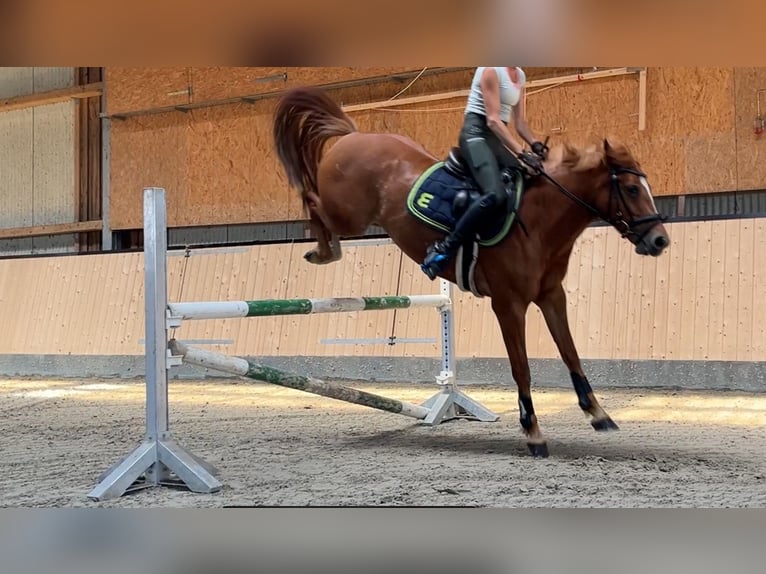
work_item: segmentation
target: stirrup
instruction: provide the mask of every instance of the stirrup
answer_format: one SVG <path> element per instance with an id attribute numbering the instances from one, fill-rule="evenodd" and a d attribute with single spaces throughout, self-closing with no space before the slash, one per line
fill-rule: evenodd
<path id="1" fill-rule="evenodd" d="M 428 247 L 426 255 L 423 262 L 420 266 L 422 271 L 432 280 L 436 278 L 439 272 L 443 271 L 452 256 L 444 247 L 443 242 L 437 241 Z"/>
<path id="2" fill-rule="evenodd" d="M 447 251 L 445 248 L 445 240 L 438 240 L 433 243 L 427 248 L 427 257 L 433 254 L 437 254 L 446 255 Z"/>
<path id="3" fill-rule="evenodd" d="M 420 265 L 421 270 L 432 280 L 435 280 L 439 273 L 443 271 L 443 261 L 432 261 L 427 263 L 425 262 Z"/>

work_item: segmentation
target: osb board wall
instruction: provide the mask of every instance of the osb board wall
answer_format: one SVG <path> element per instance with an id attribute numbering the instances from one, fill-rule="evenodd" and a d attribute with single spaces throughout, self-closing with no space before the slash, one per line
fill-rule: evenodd
<path id="1" fill-rule="evenodd" d="M 628 242 L 610 228 L 589 228 L 577 243 L 566 280 L 569 323 L 583 359 L 634 359 L 766 361 L 766 258 L 760 256 L 766 249 L 766 219 L 735 220 L 669 224 L 672 246 L 660 259 L 637 256 Z M 137 355 L 142 353 L 143 324 L 143 261 L 140 253 L 0 261 L 0 310 L 5 322 L 0 334 L 0 353 L 100 355 Z M 344 260 L 328 266 L 312 266 L 301 259 L 307 244 L 288 244 L 196 251 L 188 258 L 176 251 L 169 259 L 169 294 L 173 301 L 350 296 L 437 293 L 438 287 L 392 245 L 362 244 L 344 246 Z M 186 322 L 173 335 L 183 339 L 233 339 L 232 344 L 212 346 L 227 354 L 334 356 L 371 355 L 402 357 L 438 356 L 439 317 L 434 309 L 405 310 Z M 505 357 L 502 341 L 489 301 L 455 291 L 456 352 L 458 357 Z M 533 306 L 528 313 L 527 336 L 530 357 L 553 358 L 559 357 L 539 311 Z M 385 339 L 391 336 L 434 340 L 414 343 L 353 345 L 337 339 Z"/>
<path id="2" fill-rule="evenodd" d="M 134 117 L 112 121 L 111 138 L 110 218 L 113 230 L 141 227 L 143 187 L 163 186 L 168 192 L 168 222 L 170 226 L 206 225 L 295 220 L 304 217 L 300 199 L 294 190 L 289 189 L 273 150 L 271 130 L 275 100 L 269 99 L 250 104 L 242 103 L 167 114 Z M 406 86 L 406 82 L 390 82 L 341 90 L 332 93 L 347 103 L 376 100 L 391 96 Z M 439 76 L 423 76 L 412 93 L 444 91 L 454 84 L 465 85 L 471 70 Z M 362 72 L 343 68 L 307 68 L 304 77 L 316 83 L 353 79 Z M 368 125 L 362 117 L 359 121 L 360 128 L 384 130 L 386 122 L 373 117 Z M 399 69 L 366 69 L 364 75 L 379 75 L 403 71 Z M 108 99 L 114 97 L 108 83 Z M 330 70 L 324 76 L 317 75 L 323 70 Z"/>
<path id="3" fill-rule="evenodd" d="M 397 92 L 411 81 L 413 75 L 422 70 L 409 67 L 212 67 L 145 68 L 108 67 L 105 71 L 105 80 L 108 87 L 107 113 L 114 114 L 154 108 L 234 98 L 242 96 L 273 93 L 290 87 L 302 85 L 323 85 L 369 78 L 382 78 L 409 73 L 411 76 L 359 87 L 345 95 L 350 99 L 344 103 L 363 101 L 367 98 L 386 98 Z M 581 68 L 528 68 L 527 75 L 530 79 L 581 72 Z M 442 83 L 444 77 L 423 76 L 408 91 L 408 95 L 426 92 Z M 459 72 L 449 72 L 446 77 L 457 80 L 459 87 L 464 88 L 474 73 L 472 69 Z"/>
<path id="4" fill-rule="evenodd" d="M 758 140 L 751 131 L 756 111 L 756 90 L 766 88 L 766 68 L 649 68 L 648 75 L 646 131 L 638 131 L 638 75 L 633 75 L 530 89 L 527 105 L 529 122 L 541 137 L 550 135 L 553 145 L 565 139 L 578 144 L 594 143 L 609 135 L 629 143 L 649 174 L 655 195 L 699 193 L 766 188 L 766 136 Z M 142 189 L 150 185 L 168 189 L 170 226 L 285 221 L 304 217 L 295 191 L 289 190 L 273 152 L 271 126 L 274 99 L 257 102 L 115 120 L 112 127 L 111 198 L 111 226 L 115 230 L 140 227 Z M 107 68 L 106 79 L 110 112 L 278 90 L 288 85 L 325 83 L 407 71 L 402 68 L 289 68 L 287 81 L 258 83 L 254 80 L 285 71 L 277 68 L 186 68 L 156 69 Z M 401 133 L 415 139 L 440 158 L 456 142 L 465 100 L 461 98 L 387 109 L 351 112 L 360 129 Z M 388 99 L 408 84 L 406 80 L 332 91 L 333 97 L 345 104 Z M 404 95 L 415 95 L 465 89 L 472 74 L 468 71 L 440 76 L 422 76 Z M 529 78 L 545 76 L 545 69 L 532 69 Z"/>
<path id="5" fill-rule="evenodd" d="M 736 170 L 739 189 L 759 189 L 765 187 L 766 177 L 766 135 L 756 139 L 753 134 L 753 126 L 757 111 L 757 92 L 761 89 L 761 115 L 766 119 L 766 68 L 735 68 L 735 96 L 737 104 L 735 117 L 736 151 Z"/>
<path id="6" fill-rule="evenodd" d="M 299 85 L 322 84 L 395 74 L 412 71 L 412 68 L 390 67 L 353 68 L 349 67 L 303 67 L 279 68 L 273 67 L 141 68 L 107 67 L 105 76 L 108 89 L 107 114 L 128 112 L 156 107 L 170 106 L 268 93 Z M 283 73 L 287 79 L 280 78 Z"/>
<path id="7" fill-rule="evenodd" d="M 110 200 L 113 229 L 141 228 L 143 187 L 162 186 L 167 190 L 168 222 L 170 226 L 240 223 L 254 221 L 283 221 L 302 218 L 300 199 L 294 191 L 288 190 L 283 174 L 276 169 L 276 159 L 270 141 L 269 126 L 273 101 L 252 105 L 242 104 L 189 111 L 182 124 L 172 115 L 135 118 L 112 124 L 112 155 Z"/>

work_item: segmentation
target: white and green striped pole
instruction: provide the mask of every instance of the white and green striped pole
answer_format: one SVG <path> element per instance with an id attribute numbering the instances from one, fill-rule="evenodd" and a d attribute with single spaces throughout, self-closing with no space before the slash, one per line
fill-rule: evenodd
<path id="1" fill-rule="evenodd" d="M 429 408 L 359 390 L 307 376 L 294 374 L 237 357 L 233 357 L 187 345 L 173 338 L 168 344 L 173 355 L 182 356 L 184 362 L 206 368 L 310 393 L 418 419 L 424 419 L 431 413 Z"/>
<path id="2" fill-rule="evenodd" d="M 168 303 L 169 317 L 184 320 L 194 320 L 309 314 L 366 311 L 423 307 L 439 308 L 450 304 L 450 298 L 443 294 L 427 295 L 358 297 L 325 298 L 275 299 L 244 301 L 220 301 Z"/>

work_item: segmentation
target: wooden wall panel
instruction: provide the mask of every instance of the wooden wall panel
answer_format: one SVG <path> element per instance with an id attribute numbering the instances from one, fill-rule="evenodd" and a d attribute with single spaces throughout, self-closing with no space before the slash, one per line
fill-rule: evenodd
<path id="1" fill-rule="evenodd" d="M 492 320 L 490 302 L 485 299 L 479 299 L 454 289 L 454 299 L 455 303 L 454 312 L 455 346 L 455 352 L 458 356 L 470 358 L 482 357 L 484 353 L 495 353 L 499 356 L 503 356 L 504 346 L 500 329 L 496 321 Z"/>
<path id="2" fill-rule="evenodd" d="M 111 128 L 111 153 L 113 159 L 110 164 L 110 217 L 113 229 L 142 228 L 143 188 L 153 186 L 166 188 L 167 194 L 168 226 L 181 225 L 178 217 L 180 206 L 188 203 L 188 188 L 185 169 L 188 143 L 184 125 L 177 122 L 173 117 L 167 115 L 150 118 L 130 118 L 124 121 L 113 121 Z"/>
<path id="3" fill-rule="evenodd" d="M 736 162 L 737 188 L 742 190 L 751 189 L 763 189 L 766 185 L 766 134 L 757 137 L 753 131 L 754 122 L 757 112 L 757 90 L 766 90 L 766 68 L 743 68 L 734 69 L 736 103 Z M 761 93 L 761 114 L 766 118 L 766 93 Z"/>
<path id="4" fill-rule="evenodd" d="M 697 264 L 694 277 L 694 292 L 689 294 L 689 299 L 694 299 L 693 346 L 693 358 L 699 360 L 706 359 L 708 339 L 708 331 L 711 323 L 710 318 L 711 298 L 711 261 L 713 250 L 712 226 L 700 222 L 695 225 L 697 233 L 695 248 L 697 252 Z"/>
<path id="5" fill-rule="evenodd" d="M 288 188 L 283 172 L 277 169 L 277 160 L 271 141 L 271 113 L 275 104 L 271 101 L 194 110 L 182 115 L 182 122 L 169 115 L 130 118 L 112 123 L 111 205 L 110 214 L 113 229 L 128 229 L 140 227 L 142 204 L 140 200 L 143 188 L 149 186 L 165 187 L 168 193 L 168 220 L 170 226 L 208 225 L 294 220 L 304 218 L 299 193 Z"/>
<path id="6" fill-rule="evenodd" d="M 737 189 L 737 182 L 736 137 L 733 129 L 728 129 L 723 132 L 705 135 L 687 136 L 684 147 L 685 159 L 685 170 L 683 175 L 685 179 L 685 184 L 683 188 L 687 194 L 700 193 L 710 193 L 718 191 L 729 191 Z"/>
<path id="7" fill-rule="evenodd" d="M 697 269 L 699 261 L 699 249 L 698 237 L 699 223 L 695 222 L 686 226 L 684 238 L 683 253 L 683 260 L 681 264 L 681 273 L 680 280 L 675 287 L 680 287 L 679 291 L 681 295 L 678 305 L 680 309 L 680 325 L 678 342 L 676 343 L 679 356 L 686 357 L 694 355 L 694 338 L 696 303 L 694 298 L 695 286 L 697 278 Z"/>
<path id="8" fill-rule="evenodd" d="M 683 140 L 675 135 L 663 136 L 652 138 L 641 134 L 631 148 L 650 179 L 653 194 L 657 196 L 670 195 L 677 195 L 685 193 L 683 174 L 686 164 L 686 157 L 683 151 Z"/>
<path id="9" fill-rule="evenodd" d="M 671 98 L 672 105 L 659 112 L 661 117 L 673 117 L 675 124 L 675 132 L 682 136 L 698 135 L 704 133 L 715 133 L 733 128 L 734 82 L 734 68 L 686 67 L 684 68 L 659 68 L 673 88 L 667 93 Z"/>
<path id="10" fill-rule="evenodd" d="M 652 333 L 651 340 L 646 343 L 651 346 L 651 359 L 665 359 L 668 336 L 670 294 L 671 290 L 677 289 L 670 283 L 671 271 L 673 262 L 672 255 L 678 246 L 677 235 L 683 231 L 684 227 L 675 226 L 669 231 L 674 235 L 671 239 L 673 249 L 664 256 L 656 260 L 655 279 L 655 287 L 653 293 L 654 312 L 652 318 Z M 622 240 L 618 236 L 610 240 L 610 244 L 614 244 L 615 250 L 619 251 L 618 241 Z M 605 309 L 614 316 L 616 312 L 612 305 L 604 304 Z M 619 273 L 619 269 L 616 265 L 610 273 Z M 608 341 L 605 341 L 605 347 L 608 347 Z M 606 296 L 604 300 L 608 303 Z"/>
<path id="11" fill-rule="evenodd" d="M 530 90 L 528 94 L 525 108 L 527 122 L 531 129 L 542 137 L 550 136 L 549 145 L 556 143 L 560 132 L 563 128 L 562 109 L 562 100 L 557 91 L 546 89 L 540 89 L 536 90 Z M 464 104 L 464 101 L 457 102 L 457 104 Z"/>
<path id="12" fill-rule="evenodd" d="M 564 133 L 589 131 L 603 135 L 616 126 L 630 125 L 635 130 L 637 123 L 638 99 L 638 88 L 636 76 L 626 76 L 590 82 L 586 81 L 570 84 L 565 84 L 550 91 L 557 91 L 561 104 L 561 114 L 564 119 Z M 533 95 L 529 98 L 537 97 Z"/>
<path id="13" fill-rule="evenodd" d="M 710 251 L 710 271 L 708 283 L 709 301 L 706 306 L 707 314 L 707 344 L 705 349 L 704 358 L 708 359 L 720 353 L 724 343 L 724 322 L 726 318 L 724 311 L 724 305 L 727 295 L 727 285 L 723 273 L 724 267 L 728 252 L 731 250 L 732 246 L 726 244 L 722 223 L 713 226 L 709 224 L 711 238 Z M 700 350 L 698 354 L 703 354 Z"/>
<path id="14" fill-rule="evenodd" d="M 766 218 L 669 224 L 672 244 L 668 253 L 657 259 L 637 256 L 631 245 L 611 229 L 590 228 L 576 244 L 565 285 L 568 295 L 568 318 L 583 359 L 634 359 L 766 361 L 766 258 L 760 256 L 766 248 Z M 0 260 L 0 311 L 7 327 L 0 331 L 0 353 L 138 355 L 143 351 L 138 341 L 143 338 L 143 261 L 140 253 Z M 319 268 L 303 261 L 304 243 L 194 251 L 188 259 L 178 250 L 169 257 L 169 291 L 171 300 L 221 300 L 435 293 L 438 287 L 392 245 L 345 244 L 343 261 Z M 422 342 L 391 346 L 381 343 L 359 346 L 322 342 L 342 338 L 438 338 L 438 313 L 428 309 L 187 322 L 173 334 L 179 338 L 233 340 L 213 347 L 228 354 L 297 356 L 345 356 L 378 355 L 396 357 L 438 356 L 438 343 Z M 457 357 L 505 357 L 503 341 L 489 301 L 454 291 Z M 560 357 L 538 310 L 534 307 L 528 312 L 527 333 L 529 355 L 538 358 Z"/>
<path id="15" fill-rule="evenodd" d="M 704 193 L 736 189 L 736 141 L 734 115 L 735 106 L 734 69 L 702 68 L 683 71 L 687 77 L 681 83 L 684 89 L 679 91 L 683 101 L 684 114 L 678 118 L 677 128 L 685 139 L 686 167 L 684 187 L 687 193 Z"/>
<path id="16" fill-rule="evenodd" d="M 684 192 L 684 173 L 686 162 L 683 137 L 678 134 L 674 109 L 678 104 L 674 99 L 678 78 L 667 72 L 667 68 L 648 68 L 647 73 L 647 109 L 646 130 L 637 131 L 637 125 L 627 125 L 625 131 L 619 135 L 628 139 L 632 150 L 649 177 L 653 192 L 656 196 L 680 194 Z"/>
<path id="17" fill-rule="evenodd" d="M 640 298 L 642 275 L 642 259 L 634 254 L 632 248 L 628 245 L 621 245 L 620 247 L 627 250 L 622 262 L 620 271 L 626 279 L 622 305 L 618 305 L 616 309 L 620 314 L 620 319 L 624 324 L 625 341 L 624 352 L 640 356 L 649 341 L 641 339 L 640 327 L 641 311 Z"/>
<path id="18" fill-rule="evenodd" d="M 203 225 L 212 221 L 227 221 L 238 222 L 251 220 L 250 207 L 255 205 L 264 210 L 260 215 L 263 220 L 286 218 L 285 203 L 280 196 L 258 192 L 262 190 L 261 182 L 254 179 L 256 156 L 254 132 L 256 127 L 255 117 L 247 104 L 239 104 L 235 106 L 219 107 L 190 111 L 185 133 L 188 155 L 184 163 L 187 199 L 179 209 L 179 219 L 190 225 Z"/>
<path id="19" fill-rule="evenodd" d="M 653 336 L 655 325 L 655 302 L 657 279 L 657 272 L 658 262 L 649 260 L 645 258 L 639 258 L 641 265 L 640 278 L 637 279 L 637 285 L 640 289 L 638 300 L 639 304 L 639 333 L 637 346 L 640 350 L 638 356 L 641 360 L 653 358 L 654 351 L 653 344 Z"/>
<path id="20" fill-rule="evenodd" d="M 760 357 L 766 357 L 766 255 L 766 218 L 754 220 L 754 245 L 753 250 L 754 254 L 753 269 L 753 300 L 752 319 L 753 323 L 752 342 L 752 356 L 755 361 Z"/>
<path id="21" fill-rule="evenodd" d="M 127 112 L 155 107 L 160 107 L 178 105 L 190 103 L 189 87 L 190 83 L 190 73 L 189 68 L 150 68 L 106 67 L 105 74 L 107 109 L 108 114 Z"/>
<path id="22" fill-rule="evenodd" d="M 587 347 L 587 340 L 591 331 L 588 323 L 588 319 L 591 303 L 590 297 L 591 293 L 590 288 L 593 275 L 593 254 L 594 238 L 593 233 L 581 238 L 581 245 L 578 251 L 578 257 L 570 265 L 569 275 L 571 280 L 576 282 L 571 289 L 569 305 L 571 314 L 570 321 L 573 337 Z M 547 329 L 544 330 L 547 338 Z"/>
<path id="23" fill-rule="evenodd" d="M 446 101 L 422 104 L 397 112 L 372 112 L 373 116 L 377 116 L 379 132 L 389 124 L 385 118 L 393 118 L 397 123 L 399 133 L 407 136 L 418 142 L 427 150 L 438 158 L 443 158 L 452 146 L 457 145 L 459 133 L 460 119 L 463 113 L 462 108 L 465 103 L 458 100 L 444 100 Z"/>
<path id="24" fill-rule="evenodd" d="M 739 258 L 739 265 L 737 281 L 737 324 L 736 328 L 737 336 L 737 360 L 747 361 L 752 359 L 752 348 L 754 327 L 753 322 L 753 313 L 755 293 L 754 284 L 755 258 L 764 258 L 764 253 L 755 254 L 754 220 L 745 220 L 739 227 L 738 233 L 739 245 L 737 250 Z M 759 296 L 764 296 L 763 292 Z"/>
<path id="25" fill-rule="evenodd" d="M 2 334 L 2 353 L 37 354 L 79 354 L 94 355 L 115 353 L 130 355 L 142 354 L 143 348 L 137 343 L 143 336 L 143 261 L 140 254 L 115 254 L 28 259 L 2 260 L 2 275 L 14 278 L 4 284 L 0 299 L 0 312 L 5 320 Z"/>
<path id="26" fill-rule="evenodd" d="M 723 321 L 722 328 L 723 342 L 721 353 L 725 356 L 735 358 L 738 353 L 738 339 L 737 328 L 739 324 L 738 308 L 739 304 L 739 289 L 735 287 L 739 276 L 740 255 L 739 250 L 739 232 L 740 222 L 736 220 L 725 221 L 721 229 L 721 236 L 726 244 L 726 254 L 722 270 L 725 287 L 725 296 L 723 306 Z"/>
<path id="27" fill-rule="evenodd" d="M 736 149 L 734 115 L 735 105 L 734 68 L 670 68 L 662 71 L 674 78 L 673 89 L 669 94 L 672 107 L 668 112 L 673 114 L 676 134 L 684 140 L 685 166 L 685 179 L 683 187 L 686 193 L 703 193 L 736 189 Z"/>

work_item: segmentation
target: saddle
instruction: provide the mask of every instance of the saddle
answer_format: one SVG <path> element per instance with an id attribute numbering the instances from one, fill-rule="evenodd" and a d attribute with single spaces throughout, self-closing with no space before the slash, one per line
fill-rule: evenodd
<path id="1" fill-rule="evenodd" d="M 469 167 L 459 147 L 455 146 L 451 148 L 444 162 L 444 169 L 453 176 L 470 184 L 470 188 L 459 190 L 455 196 L 453 204 L 453 214 L 459 218 L 468 208 L 471 204 L 482 196 L 478 183 L 473 176 Z M 501 169 L 501 176 L 506 192 L 505 206 L 511 207 L 517 191 L 516 182 L 517 172 L 507 167 Z M 525 169 L 522 187 L 529 181 L 530 177 Z"/>

